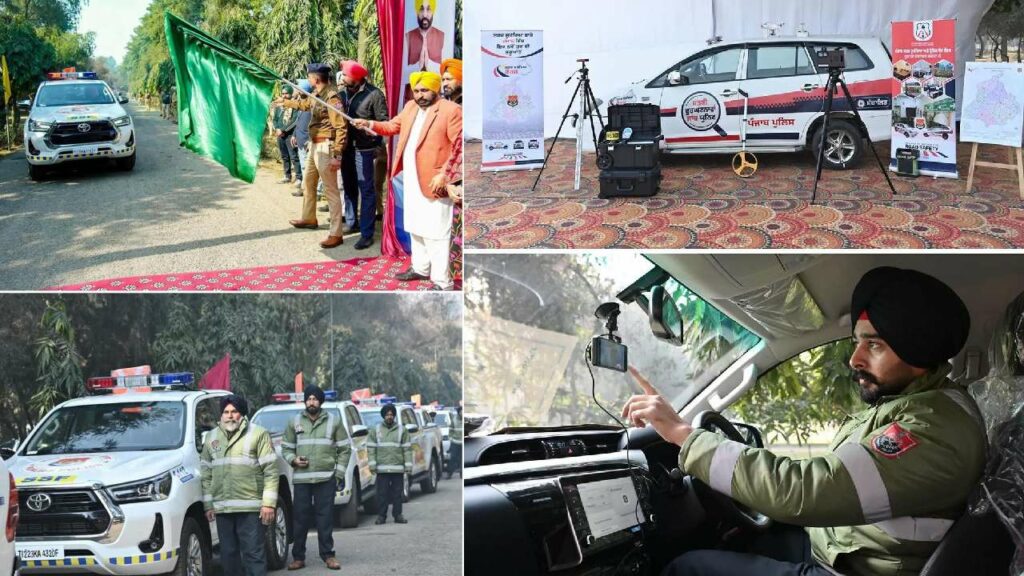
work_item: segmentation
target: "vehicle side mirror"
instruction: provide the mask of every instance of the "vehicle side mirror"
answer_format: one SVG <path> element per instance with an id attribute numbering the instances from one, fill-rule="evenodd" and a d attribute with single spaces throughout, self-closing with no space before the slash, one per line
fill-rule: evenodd
<path id="1" fill-rule="evenodd" d="M 353 425 L 351 435 L 354 438 L 364 437 L 368 435 L 368 428 L 363 425 Z"/>
<path id="2" fill-rule="evenodd" d="M 119 98 L 119 103 L 121 104 L 125 104 L 129 102 L 129 101 L 127 97 L 123 97 Z"/>
<path id="3" fill-rule="evenodd" d="M 659 340 L 678 346 L 683 345 L 683 323 L 682 316 L 674 300 L 663 285 L 656 285 L 652 289 L 647 311 L 652 332 Z"/>
<path id="4" fill-rule="evenodd" d="M 406 425 L 406 429 L 410 434 L 417 433 L 420 429 L 418 425 L 412 424 L 408 424 L 410 425 Z"/>
<path id="5" fill-rule="evenodd" d="M 11 448 L 5 447 L 0 449 L 0 456 L 3 460 L 7 460 L 14 456 L 15 450 Z"/>
<path id="6" fill-rule="evenodd" d="M 686 83 L 684 80 L 686 77 L 676 70 L 669 73 L 667 79 L 668 85 L 674 86 L 685 85 Z"/>

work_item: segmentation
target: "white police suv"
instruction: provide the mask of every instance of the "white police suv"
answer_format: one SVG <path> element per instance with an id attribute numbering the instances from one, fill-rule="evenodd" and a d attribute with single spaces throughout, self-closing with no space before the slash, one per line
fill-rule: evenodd
<path id="1" fill-rule="evenodd" d="M 35 180 L 44 178 L 47 168 L 70 162 L 85 160 L 109 159 L 114 161 L 119 169 L 127 171 L 134 169 L 136 154 L 136 137 L 132 118 L 122 106 L 128 99 L 118 95 L 92 72 L 52 73 L 38 86 L 24 131 L 25 151 L 29 166 L 30 177 Z"/>
<path id="2" fill-rule="evenodd" d="M 218 541 L 215 524 L 205 521 L 199 465 L 204 434 L 219 425 L 221 399 L 228 392 L 190 390 L 193 379 L 191 372 L 140 376 L 90 378 L 85 388 L 91 395 L 61 403 L 46 415 L 7 462 L 18 484 L 20 515 L 16 543 L 23 574 L 93 573 L 118 575 L 167 574 L 198 576 L 210 573 L 212 548 Z M 268 563 L 271 569 L 284 567 L 290 530 L 290 490 L 284 477 L 284 462 L 278 458 L 281 477 L 276 521 L 267 531 Z"/>
<path id="3" fill-rule="evenodd" d="M 8 470 L 3 460 L 0 460 L 0 523 L 3 523 L 3 532 L 0 536 L 0 574 L 6 573 L 14 575 L 19 574 L 20 562 L 17 556 L 15 545 L 15 539 L 19 516 L 19 509 L 18 494 L 13 476 Z"/>
<path id="4" fill-rule="evenodd" d="M 862 121 L 858 122 L 842 91 L 836 93 L 823 162 L 826 168 L 843 169 L 857 165 L 865 151 L 864 135 L 877 142 L 891 139 L 892 91 L 892 61 L 886 48 L 877 38 L 824 36 L 820 37 L 775 37 L 714 44 L 687 55 L 672 57 L 651 69 L 652 75 L 613 92 L 608 104 L 658 104 L 664 138 L 661 144 L 665 152 L 679 154 L 735 153 L 743 149 L 741 127 L 746 124 L 746 148 L 755 153 L 814 151 L 820 146 L 829 70 L 821 54 L 840 49 L 845 57 L 845 67 L 840 70 Z"/>

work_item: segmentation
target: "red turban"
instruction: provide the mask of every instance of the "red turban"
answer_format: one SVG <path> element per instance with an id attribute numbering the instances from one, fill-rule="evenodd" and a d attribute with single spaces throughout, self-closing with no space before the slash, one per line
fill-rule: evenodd
<path id="1" fill-rule="evenodd" d="M 346 60 L 341 62 L 341 69 L 344 75 L 348 76 L 357 82 L 362 80 L 368 76 L 368 70 L 358 62 L 353 60 Z"/>

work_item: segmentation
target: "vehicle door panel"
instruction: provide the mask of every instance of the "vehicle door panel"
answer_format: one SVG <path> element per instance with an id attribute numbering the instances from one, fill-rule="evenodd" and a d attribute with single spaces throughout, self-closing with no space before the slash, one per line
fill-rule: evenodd
<path id="1" fill-rule="evenodd" d="M 827 81 L 827 76 L 818 73 L 805 47 L 800 43 L 780 43 L 776 44 L 759 44 L 748 46 L 745 73 L 742 88 L 748 96 L 746 123 L 747 145 L 751 148 L 801 146 L 802 138 L 815 118 L 819 116 L 823 108 L 823 88 Z M 741 97 L 727 103 L 728 114 L 743 117 L 745 100 Z"/>
<path id="2" fill-rule="evenodd" d="M 738 93 L 740 82 L 738 75 L 743 54 L 742 46 L 732 46 L 709 49 L 690 57 L 651 82 L 648 87 L 663 87 L 660 102 L 662 118 L 662 127 L 666 148 L 705 148 L 720 147 L 730 142 L 739 142 L 739 117 L 725 114 L 725 102 L 734 98 Z M 672 80 L 671 76 L 675 76 L 679 81 Z"/>
<path id="3" fill-rule="evenodd" d="M 359 438 L 352 438 L 352 427 L 356 425 L 362 425 L 362 421 L 357 409 L 353 406 L 346 406 L 345 411 L 349 434 L 353 444 L 353 452 L 356 459 L 357 469 L 362 486 L 367 486 L 371 484 L 373 480 L 373 476 L 369 469 L 368 451 L 366 446 L 367 438 L 366 436 Z"/>

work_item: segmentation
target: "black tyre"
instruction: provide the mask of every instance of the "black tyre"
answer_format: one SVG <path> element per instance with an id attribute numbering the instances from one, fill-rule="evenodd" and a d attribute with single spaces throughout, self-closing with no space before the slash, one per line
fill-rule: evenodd
<path id="1" fill-rule="evenodd" d="M 288 552 L 288 531 L 291 524 L 290 510 L 284 499 L 279 496 L 274 520 L 265 530 L 267 566 L 269 570 L 275 570 L 283 568 L 287 562 Z"/>
<path id="2" fill-rule="evenodd" d="M 403 503 L 409 502 L 411 498 L 411 474 L 406 472 L 403 476 L 402 499 Z"/>
<path id="3" fill-rule="evenodd" d="M 45 166 L 29 164 L 29 174 L 30 178 L 34 181 L 40 181 L 44 179 L 46 175 L 47 171 Z"/>
<path id="4" fill-rule="evenodd" d="M 118 169 L 122 171 L 132 171 L 135 165 L 136 161 L 136 152 L 133 152 L 131 156 L 124 158 L 120 158 L 116 159 L 116 164 Z"/>
<path id="5" fill-rule="evenodd" d="M 435 454 L 432 455 L 430 468 L 425 479 L 420 481 L 420 488 L 423 493 L 435 493 L 437 490 L 440 477 L 440 471 L 439 456 Z"/>
<path id="6" fill-rule="evenodd" d="M 360 485 L 357 481 L 354 485 L 350 500 L 346 505 L 340 507 L 336 507 L 336 522 L 339 528 L 353 528 L 358 527 L 358 512 L 361 495 Z"/>
<path id="7" fill-rule="evenodd" d="M 836 170 L 841 169 L 847 169 L 857 166 L 860 162 L 864 153 L 864 141 L 861 131 L 855 126 L 846 120 L 831 120 L 829 124 L 829 136 L 826 142 L 825 153 L 823 159 L 823 167 Z M 817 157 L 821 141 L 822 128 L 820 127 L 815 131 L 811 144 L 815 157 Z"/>
<path id="8" fill-rule="evenodd" d="M 210 573 L 211 546 L 196 520 L 188 516 L 183 523 L 181 535 L 179 554 L 175 568 L 169 575 L 176 576 L 204 576 Z"/>

